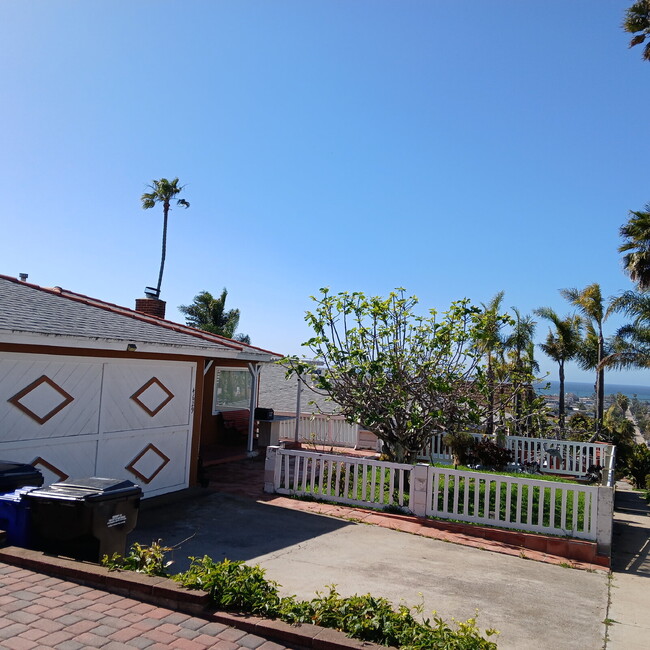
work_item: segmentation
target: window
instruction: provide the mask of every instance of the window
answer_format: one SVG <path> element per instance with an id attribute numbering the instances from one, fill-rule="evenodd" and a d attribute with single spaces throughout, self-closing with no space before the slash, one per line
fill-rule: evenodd
<path id="1" fill-rule="evenodd" d="M 216 368 L 215 375 L 213 405 L 213 414 L 222 411 L 248 409 L 250 408 L 251 391 L 251 375 L 247 369 L 233 368 Z"/>

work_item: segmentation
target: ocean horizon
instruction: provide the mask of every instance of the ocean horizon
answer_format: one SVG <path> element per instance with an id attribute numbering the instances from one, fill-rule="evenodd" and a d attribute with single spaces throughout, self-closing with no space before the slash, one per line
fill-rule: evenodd
<path id="1" fill-rule="evenodd" d="M 605 395 L 621 393 L 631 398 L 635 396 L 642 401 L 650 401 L 650 386 L 630 385 L 611 383 L 605 382 L 604 391 Z M 572 393 L 580 397 L 590 397 L 595 395 L 595 388 L 593 383 L 587 382 L 581 382 L 565 381 L 565 394 Z M 541 395 L 555 395 L 559 394 L 559 381 L 555 380 L 547 380 L 535 383 L 535 390 Z M 545 388 L 548 383 L 549 387 Z"/>

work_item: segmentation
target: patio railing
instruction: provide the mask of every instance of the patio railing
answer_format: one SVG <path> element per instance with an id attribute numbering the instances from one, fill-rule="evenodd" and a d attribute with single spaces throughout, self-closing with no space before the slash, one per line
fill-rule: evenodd
<path id="1" fill-rule="evenodd" d="M 514 453 L 513 463 L 518 466 L 537 465 L 542 473 L 581 477 L 586 475 L 592 466 L 599 466 L 605 470 L 603 484 L 612 486 L 614 481 L 615 457 L 615 446 L 607 443 L 593 443 L 512 436 L 506 436 L 503 445 Z M 444 463 L 452 463 L 451 449 L 443 443 L 444 433 L 432 435 L 431 442 L 418 457 L 421 460 Z M 484 434 L 472 433 L 475 438 L 481 439 Z"/>
<path id="2" fill-rule="evenodd" d="M 299 420 L 299 442 L 306 442 L 320 445 L 355 448 L 359 442 L 359 426 L 355 424 L 349 424 L 342 415 L 338 415 L 301 413 Z M 280 428 L 280 438 L 295 439 L 295 419 L 282 424 Z M 288 415 L 295 416 L 295 413 L 287 412 L 278 412 L 277 415 Z"/>
<path id="3" fill-rule="evenodd" d="M 512 436 L 506 436 L 504 441 L 505 447 L 514 453 L 514 465 L 523 466 L 536 464 L 542 473 L 581 477 L 586 475 L 592 466 L 599 466 L 605 470 L 603 484 L 612 486 L 614 482 L 615 454 L 615 446 L 604 443 L 593 443 Z M 333 415 L 301 413 L 299 421 L 299 442 L 326 446 L 355 448 L 360 445 L 360 427 L 355 424 L 349 424 L 342 415 Z M 444 432 L 432 435 L 429 445 L 417 456 L 419 460 L 437 463 L 451 464 L 452 456 L 450 448 L 443 443 Z M 280 439 L 295 439 L 295 420 L 279 421 Z M 480 439 L 485 435 L 481 433 L 471 433 L 475 438 Z M 278 412 L 277 415 L 295 415 L 292 413 Z M 496 440 L 494 434 L 491 439 Z"/>

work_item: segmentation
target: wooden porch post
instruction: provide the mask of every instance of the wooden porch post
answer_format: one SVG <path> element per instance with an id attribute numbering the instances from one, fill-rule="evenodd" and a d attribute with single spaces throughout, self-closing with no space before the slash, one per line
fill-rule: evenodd
<path id="1" fill-rule="evenodd" d="M 247 451 L 250 455 L 253 451 L 254 435 L 254 426 L 255 421 L 254 417 L 255 409 L 257 405 L 258 397 L 259 384 L 258 380 L 261 372 L 261 364 L 257 363 L 248 363 L 248 369 L 251 376 L 251 394 L 248 432 Z"/>

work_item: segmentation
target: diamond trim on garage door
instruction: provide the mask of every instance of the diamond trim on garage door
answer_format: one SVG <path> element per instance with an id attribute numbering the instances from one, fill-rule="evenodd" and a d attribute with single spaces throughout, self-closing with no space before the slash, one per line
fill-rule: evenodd
<path id="1" fill-rule="evenodd" d="M 41 466 L 58 476 L 61 481 L 63 481 L 69 478 L 69 475 L 64 472 L 46 460 L 39 456 L 32 461 L 31 465 L 35 467 Z"/>
<path id="2" fill-rule="evenodd" d="M 162 383 L 157 377 L 152 378 L 130 397 L 144 410 L 152 417 L 153 417 L 168 403 L 174 398 L 174 394 L 168 389 Z M 161 390 L 163 395 L 159 394 Z"/>
<path id="3" fill-rule="evenodd" d="M 45 423 L 74 400 L 74 398 L 47 376 L 43 375 L 8 400 L 11 403 L 41 425 Z M 38 399 L 39 392 L 42 398 L 50 398 L 43 401 L 52 401 L 52 397 L 59 397 L 60 401 L 53 406 L 45 413 L 36 413 L 34 410 L 34 405 L 30 406 L 22 403 L 21 400 L 30 397 Z"/>
<path id="4" fill-rule="evenodd" d="M 171 459 L 154 445 L 150 442 L 125 468 L 146 484 L 150 483 L 171 460 Z M 144 460 L 144 464 L 153 460 L 153 456 L 157 456 L 160 463 L 153 472 L 143 473 L 146 471 L 143 467 L 141 472 L 136 466 L 139 462 Z"/>

